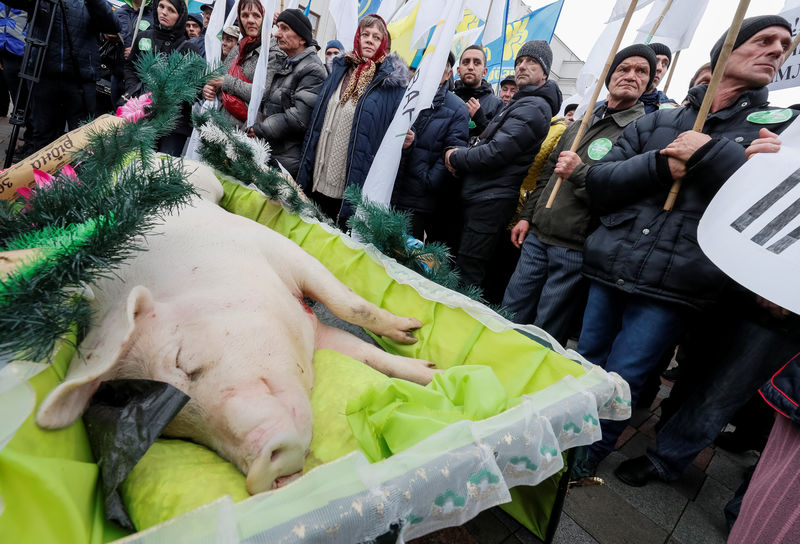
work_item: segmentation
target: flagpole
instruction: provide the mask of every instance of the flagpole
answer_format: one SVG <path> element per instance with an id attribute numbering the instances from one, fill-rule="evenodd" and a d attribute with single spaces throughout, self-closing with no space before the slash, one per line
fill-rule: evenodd
<path id="1" fill-rule="evenodd" d="M 789 48 L 785 54 L 783 63 L 785 63 L 793 53 L 800 44 L 800 33 L 799 31 L 793 40 Z"/>
<path id="2" fill-rule="evenodd" d="M 699 109 L 692 131 L 702 132 L 708 114 L 715 94 L 723 75 L 726 63 L 732 51 L 749 4 L 751 0 L 740 0 L 732 22 L 714 69 L 704 98 Z M 681 180 L 677 180 L 672 185 L 663 209 L 667 211 L 671 211 L 675 203 L 681 184 Z"/>
<path id="3" fill-rule="evenodd" d="M 656 21 L 648 36 L 644 43 L 646 45 L 650 43 L 655 34 L 666 15 L 672 4 L 673 0 L 668 0 L 665 6 L 660 15 Z"/>
<path id="4" fill-rule="evenodd" d="M 637 0 L 631 0 L 631 3 L 613 44 L 604 67 L 599 77 L 576 136 L 571 145 L 570 152 L 576 152 L 589 121 L 593 114 L 594 107 L 600 92 L 605 83 L 605 80 L 629 23 L 636 8 Z M 553 203 L 562 183 L 563 179 L 560 175 L 556 181 L 552 191 L 546 204 L 547 209 L 552 208 Z"/>
<path id="5" fill-rule="evenodd" d="M 134 43 L 138 33 L 140 23 L 142 19 L 145 6 L 147 0 L 141 0 L 141 3 L 136 22 L 136 26 L 134 32 L 132 36 L 131 45 Z"/>
<path id="6" fill-rule="evenodd" d="M 675 70 L 675 66 L 676 66 L 680 56 L 681 50 L 678 50 L 675 55 L 674 59 L 672 60 L 669 73 L 664 86 L 663 93 L 666 94 L 668 89 Z"/>
<path id="7" fill-rule="evenodd" d="M 510 0 L 506 0 L 504 11 L 503 23 L 502 28 L 502 38 L 500 54 L 500 62 L 499 73 L 496 92 L 499 92 L 500 87 L 500 83 L 502 80 L 502 76 L 504 56 L 504 50 L 505 46 L 509 5 Z"/>

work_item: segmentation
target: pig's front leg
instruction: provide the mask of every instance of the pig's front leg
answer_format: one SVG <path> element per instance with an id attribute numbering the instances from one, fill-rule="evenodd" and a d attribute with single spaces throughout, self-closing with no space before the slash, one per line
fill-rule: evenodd
<path id="1" fill-rule="evenodd" d="M 315 341 L 315 349 L 330 349 L 354 358 L 383 373 L 390 377 L 397 377 L 425 385 L 431 381 L 435 373 L 440 371 L 433 369 L 433 363 L 425 360 L 394 355 L 386 352 L 368 343 L 345 331 L 319 323 L 318 322 Z"/>
<path id="2" fill-rule="evenodd" d="M 321 302 L 330 309 L 333 314 L 344 320 L 367 329 L 377 334 L 405 344 L 412 344 L 418 341 L 412 332 L 422 327 L 422 323 L 414 318 L 398 316 L 371 303 L 355 293 L 339 280 L 317 260 L 305 253 L 305 258 L 299 259 L 295 268 L 296 282 L 303 294 Z"/>

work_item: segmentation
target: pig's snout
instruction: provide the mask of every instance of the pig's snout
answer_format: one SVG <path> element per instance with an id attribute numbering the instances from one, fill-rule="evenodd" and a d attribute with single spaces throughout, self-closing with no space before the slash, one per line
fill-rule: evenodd
<path id="1" fill-rule="evenodd" d="M 306 448 L 297 436 L 291 436 L 287 434 L 276 438 L 271 441 L 262 449 L 261 453 L 252 463 L 246 479 L 246 486 L 249 493 L 254 494 L 270 490 L 278 478 L 294 474 L 302 470 L 306 453 Z"/>

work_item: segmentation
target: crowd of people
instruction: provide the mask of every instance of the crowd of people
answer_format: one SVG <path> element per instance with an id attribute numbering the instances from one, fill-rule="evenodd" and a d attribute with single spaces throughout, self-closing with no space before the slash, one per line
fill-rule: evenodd
<path id="1" fill-rule="evenodd" d="M 517 322 L 538 325 L 564 345 L 573 337 L 582 356 L 627 380 L 634 405 L 651 377 L 659 375 L 680 345 L 679 382 L 665 407 L 656 447 L 643 457 L 624 462 L 615 473 L 625 483 L 637 487 L 654 479 L 675 480 L 768 379 L 800 350 L 800 319 L 734 283 L 705 256 L 697 242 L 697 222 L 722 184 L 752 155 L 780 149 L 779 135 L 800 111 L 768 105 L 768 89 L 791 42 L 791 25 L 778 15 L 746 18 L 724 71 L 702 133 L 691 130 L 722 48 L 724 36 L 713 46 L 709 63 L 699 68 L 681 105 L 657 89 L 672 60 L 670 48 L 659 43 L 629 45 L 617 52 L 606 78 L 607 98 L 585 113 L 586 128 L 578 141 L 577 104 L 563 104 L 560 88 L 550 78 L 553 56 L 547 41 L 527 41 L 516 53 L 513 77 L 503 79 L 496 90 L 487 80 L 486 52 L 477 44 L 447 59 L 435 97 L 406 134 L 391 204 L 408 214 L 410 236 L 449 245 L 464 283 L 484 288 L 487 298 L 514 314 Z M 343 230 L 354 211 L 343 197 L 346 187 L 361 187 L 410 79 L 409 67 L 392 49 L 386 22 L 375 14 L 362 17 L 350 48 L 333 39 L 321 52 L 308 18 L 297 8 L 274 14 L 266 84 L 257 122 L 248 127 L 247 116 L 256 65 L 261 54 L 263 9 L 259 0 L 240 0 L 235 26 L 224 27 L 221 35 L 223 76 L 208 81 L 201 98 L 216 101 L 234 124 L 249 136 L 269 142 L 273 159 Z M 112 12 L 105 0 L 62 0 L 62 4 L 39 3 L 39 20 L 48 19 L 50 6 L 58 6 L 40 81 L 33 87 L 24 147 L 17 150 L 20 157 L 37 150 L 98 111 L 96 89 L 101 59 L 109 66 L 111 105 L 147 91 L 134 68 L 143 52 L 205 54 L 204 37 L 212 6 L 190 14 L 184 0 L 160 0 L 141 11 L 138 0 Z M 1 28 L 3 79 L 14 98 L 23 46 L 22 28 L 34 5 L 31 0 L 9 0 L 0 10 L 16 23 Z M 603 438 L 583 452 L 573 470 L 576 477 L 590 476 L 615 446 L 626 422 L 602 421 Z M 172 132 L 159 141 L 159 150 L 180 157 L 192 130 L 189 104 Z M 672 211 L 664 211 L 665 198 L 676 180 L 683 184 Z M 98 37 L 102 34 L 108 47 L 102 57 Z M 753 516 L 742 534 L 757 530 Z M 41 37 L 41 26 L 27 31 Z"/>

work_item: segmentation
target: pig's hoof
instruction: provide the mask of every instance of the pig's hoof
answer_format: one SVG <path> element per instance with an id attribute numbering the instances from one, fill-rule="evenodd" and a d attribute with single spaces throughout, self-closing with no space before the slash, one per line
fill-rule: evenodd
<path id="1" fill-rule="evenodd" d="M 442 371 L 434 368 L 434 363 L 421 359 L 410 359 L 414 368 L 413 374 L 410 378 L 410 380 L 421 385 L 426 385 L 431 382 L 435 374 L 443 372 Z"/>
<path id="2" fill-rule="evenodd" d="M 395 326 L 382 335 L 404 344 L 415 344 L 418 340 L 412 333 L 422 327 L 422 323 L 418 320 L 414 318 L 398 317 L 395 322 Z"/>

